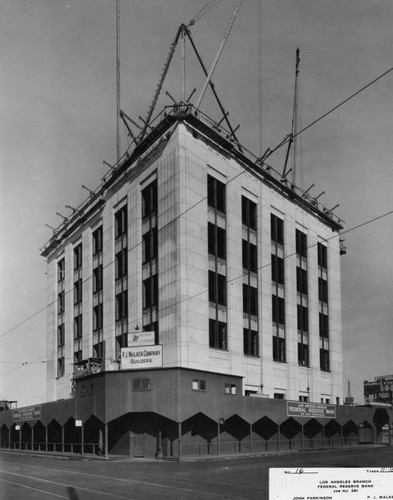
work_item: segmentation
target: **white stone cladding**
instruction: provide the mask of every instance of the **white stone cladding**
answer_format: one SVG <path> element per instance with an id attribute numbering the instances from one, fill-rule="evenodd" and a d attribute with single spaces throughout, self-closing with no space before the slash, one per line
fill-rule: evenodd
<path id="1" fill-rule="evenodd" d="M 179 122 L 159 157 L 143 166 L 135 166 L 104 194 L 105 204 L 89 217 L 48 256 L 48 339 L 47 400 L 55 400 L 70 397 L 74 348 L 73 325 L 73 248 L 82 241 L 83 315 L 83 359 L 93 356 L 92 232 L 102 224 L 103 230 L 103 339 L 105 343 L 105 370 L 118 370 L 115 345 L 115 249 L 114 216 L 119 207 L 127 203 L 128 225 L 127 239 L 128 257 L 128 331 L 134 330 L 143 321 L 142 282 L 144 278 L 142 260 L 142 209 L 141 192 L 153 179 L 157 179 L 158 205 L 158 294 L 159 341 L 163 346 L 163 366 L 189 368 L 243 377 L 243 389 L 273 397 L 275 393 L 284 394 L 286 399 L 298 400 L 301 395 L 308 396 L 311 401 L 320 402 L 322 397 L 333 403 L 343 398 L 340 263 L 339 234 L 315 214 L 301 206 L 253 173 L 245 171 L 238 161 L 191 130 L 184 122 Z M 207 231 L 209 216 L 207 201 L 207 174 L 226 184 L 226 207 L 227 350 L 209 348 L 208 254 Z M 243 340 L 242 195 L 257 203 L 258 311 L 259 357 L 243 355 Z M 286 311 L 286 362 L 272 361 L 272 294 L 270 217 L 272 212 L 284 220 L 285 307 Z M 309 334 L 309 367 L 299 366 L 297 350 L 297 309 L 295 232 L 297 228 L 307 235 Z M 328 248 L 328 273 L 330 372 L 321 372 L 319 357 L 319 317 L 317 242 L 323 242 Z M 63 376 L 57 378 L 57 261 L 65 257 L 65 368 Z"/>

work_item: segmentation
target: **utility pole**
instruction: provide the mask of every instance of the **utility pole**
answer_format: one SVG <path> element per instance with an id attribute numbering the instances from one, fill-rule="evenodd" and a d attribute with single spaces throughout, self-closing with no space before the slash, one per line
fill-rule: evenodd
<path id="1" fill-rule="evenodd" d="M 120 0 L 116 0 L 116 103 L 117 101 L 116 110 L 116 130 L 117 152 L 117 163 L 119 163 L 121 154 L 120 133 Z"/>

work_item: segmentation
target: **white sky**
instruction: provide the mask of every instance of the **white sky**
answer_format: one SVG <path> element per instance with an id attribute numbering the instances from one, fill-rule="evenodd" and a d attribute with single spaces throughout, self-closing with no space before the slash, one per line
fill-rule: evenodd
<path id="1" fill-rule="evenodd" d="M 2 0 L 0 7 L 0 202 L 0 398 L 17 399 L 21 406 L 45 401 L 45 363 L 21 364 L 46 358 L 46 287 L 45 262 L 38 251 L 52 234 L 44 225 L 58 226 L 62 220 L 56 213 L 69 214 L 64 205 L 78 206 L 86 196 L 80 185 L 96 188 L 106 170 L 102 161 L 116 161 L 115 0 Z M 262 2 L 262 150 L 275 146 L 290 132 L 296 47 L 301 50 L 300 123 L 305 126 L 393 66 L 393 2 L 386 0 L 258 0 Z M 345 230 L 393 210 L 391 195 L 393 146 L 391 126 L 393 114 L 393 72 L 304 133 L 299 145 L 303 167 L 305 189 L 315 182 L 312 195 L 327 191 L 320 199 L 328 208 L 340 203 L 336 213 L 346 221 Z M 353 396 L 362 402 L 362 381 L 377 375 L 392 373 L 393 273 L 390 259 L 393 240 L 392 214 L 345 235 L 348 254 L 342 258 L 343 330 L 345 383 L 350 378 Z M 121 108 L 133 118 L 145 117 L 178 25 L 187 22 L 206 4 L 208 0 L 121 0 Z M 213 78 L 217 90 L 234 126 L 241 124 L 238 134 L 242 143 L 256 154 L 260 153 L 258 35 L 257 0 L 244 1 Z M 224 0 L 190 29 L 206 64 L 210 67 L 237 1 Z M 187 94 L 196 86 L 198 94 L 204 81 L 190 50 L 187 54 Z M 179 58 L 177 54 L 163 90 L 179 98 L 180 87 Z M 272 155 L 268 162 L 282 171 L 283 154 Z M 207 97 L 204 110 L 217 119 L 219 115 Z M 123 133 L 122 149 L 128 145 Z M 172 104 L 167 97 L 160 104 Z"/>

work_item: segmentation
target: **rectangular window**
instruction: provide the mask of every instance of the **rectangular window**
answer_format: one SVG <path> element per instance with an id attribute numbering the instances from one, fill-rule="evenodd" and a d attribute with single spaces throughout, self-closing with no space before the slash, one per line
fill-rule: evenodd
<path id="1" fill-rule="evenodd" d="M 74 270 L 80 269 L 82 266 L 82 244 L 78 244 L 74 249 Z"/>
<path id="2" fill-rule="evenodd" d="M 328 316 L 322 313 L 319 313 L 319 336 L 322 338 L 328 338 L 329 336 L 329 325 Z"/>
<path id="3" fill-rule="evenodd" d="M 224 392 L 225 394 L 230 395 L 236 395 L 237 391 L 237 387 L 236 384 L 225 383 Z"/>
<path id="4" fill-rule="evenodd" d="M 250 329 L 248 328 L 244 328 L 243 331 L 243 344 L 244 354 L 250 356 L 258 356 L 259 354 L 258 339 L 258 332 Z"/>
<path id="5" fill-rule="evenodd" d="M 272 320 L 274 323 L 285 324 L 285 302 L 283 298 L 273 295 L 272 298 Z"/>
<path id="6" fill-rule="evenodd" d="M 325 349 L 320 349 L 320 369 L 323 371 L 328 371 L 330 370 L 329 365 L 329 351 Z"/>
<path id="7" fill-rule="evenodd" d="M 301 256 L 307 258 L 307 235 L 300 231 L 300 230 L 296 229 L 296 253 Z"/>
<path id="8" fill-rule="evenodd" d="M 284 233 L 283 228 L 284 224 L 283 220 L 279 218 L 273 214 L 271 214 L 271 239 L 278 244 L 283 245 L 284 243 Z"/>
<path id="9" fill-rule="evenodd" d="M 278 399 L 283 400 L 285 399 L 285 395 L 282 393 L 274 393 L 274 399 Z"/>
<path id="10" fill-rule="evenodd" d="M 58 347 L 61 347 L 65 345 L 65 325 L 63 324 L 59 325 L 58 326 L 58 332 L 57 343 Z"/>
<path id="11" fill-rule="evenodd" d="M 285 362 L 285 339 L 281 337 L 277 336 L 273 336 L 273 360 L 276 361 Z"/>
<path id="12" fill-rule="evenodd" d="M 64 280 L 65 276 L 65 260 L 63 257 L 57 264 L 58 278 L 58 282 L 60 282 Z"/>
<path id="13" fill-rule="evenodd" d="M 80 279 L 74 283 L 74 305 L 79 304 L 82 302 L 82 279 Z"/>
<path id="14" fill-rule="evenodd" d="M 82 350 L 77 350 L 79 351 L 74 352 L 74 364 L 77 364 L 81 362 L 82 360 Z"/>
<path id="15" fill-rule="evenodd" d="M 208 206 L 222 213 L 226 213 L 225 194 L 225 184 L 224 184 L 208 174 Z"/>
<path id="16" fill-rule="evenodd" d="M 324 245 L 320 243 L 318 243 L 318 265 L 323 268 L 326 269 L 327 269 L 327 247 Z"/>
<path id="17" fill-rule="evenodd" d="M 300 395 L 299 397 L 299 401 L 302 402 L 308 402 L 309 399 L 308 396 L 306 396 Z"/>
<path id="18" fill-rule="evenodd" d="M 143 263 L 146 263 L 156 258 L 158 254 L 157 228 L 155 227 L 143 236 Z"/>
<path id="19" fill-rule="evenodd" d="M 143 378 L 139 379 L 134 379 L 133 382 L 133 391 L 147 391 L 151 390 L 151 383 L 149 378 Z"/>
<path id="20" fill-rule="evenodd" d="M 57 361 L 57 378 L 63 377 L 64 375 L 64 357 L 59 357 Z"/>
<path id="21" fill-rule="evenodd" d="M 117 238 L 127 233 L 127 205 L 125 205 L 119 210 L 115 213 L 115 238 Z"/>
<path id="22" fill-rule="evenodd" d="M 223 229 L 211 223 L 208 223 L 208 253 L 224 260 L 226 259 L 226 231 Z"/>
<path id="23" fill-rule="evenodd" d="M 93 242 L 93 255 L 97 255 L 97 254 L 102 252 L 103 240 L 103 231 L 102 226 L 101 226 L 93 232 L 92 236 Z"/>
<path id="24" fill-rule="evenodd" d="M 155 180 L 144 189 L 142 191 L 142 216 L 143 218 L 152 216 L 156 213 L 157 209 L 157 181 Z"/>
<path id="25" fill-rule="evenodd" d="M 271 271 L 272 277 L 272 281 L 280 284 L 284 284 L 284 260 L 281 258 L 277 256 L 272 254 L 271 256 L 272 260 Z"/>
<path id="26" fill-rule="evenodd" d="M 246 240 L 242 240 L 242 260 L 243 268 L 252 272 L 257 272 L 257 247 L 253 244 Z"/>
<path id="27" fill-rule="evenodd" d="M 127 290 L 116 295 L 116 312 L 115 317 L 116 321 L 119 321 L 128 317 L 128 294 Z"/>
<path id="28" fill-rule="evenodd" d="M 209 347 L 218 349 L 227 350 L 227 340 L 226 323 L 218 321 L 219 320 L 209 319 Z"/>
<path id="29" fill-rule="evenodd" d="M 194 379 L 192 383 L 192 389 L 196 391 L 206 391 L 206 380 Z"/>
<path id="30" fill-rule="evenodd" d="M 250 286 L 246 284 L 243 284 L 243 313 L 249 314 L 257 316 L 258 314 L 258 292 L 257 288 Z"/>
<path id="31" fill-rule="evenodd" d="M 298 364 L 301 366 L 309 366 L 309 348 L 307 344 L 302 343 L 298 343 Z"/>
<path id="32" fill-rule="evenodd" d="M 250 228 L 250 229 L 257 230 L 257 205 L 246 197 L 242 196 L 242 224 Z"/>
<path id="33" fill-rule="evenodd" d="M 297 278 L 297 291 L 306 295 L 308 294 L 307 277 L 307 271 L 299 267 L 296 268 Z"/>
<path id="34" fill-rule="evenodd" d="M 155 275 L 143 281 L 143 307 L 145 308 L 152 307 L 158 305 L 158 275 Z"/>
<path id="35" fill-rule="evenodd" d="M 209 271 L 209 301 L 225 306 L 226 304 L 226 277 L 220 274 L 216 273 L 212 271 Z"/>
<path id="36" fill-rule="evenodd" d="M 305 332 L 308 332 L 308 308 L 300 305 L 297 305 L 297 316 L 298 330 Z"/>
<path id="37" fill-rule="evenodd" d="M 74 318 L 74 340 L 76 340 L 82 338 L 82 314 L 80 314 Z"/>
<path id="38" fill-rule="evenodd" d="M 96 293 L 102 290 L 103 284 L 103 267 L 104 266 L 100 265 L 93 270 L 93 293 Z"/>
<path id="39" fill-rule="evenodd" d="M 64 313 L 65 309 L 65 292 L 63 291 L 58 294 L 58 314 L 60 314 Z"/>
<path id="40" fill-rule="evenodd" d="M 154 331 L 155 345 L 158 345 L 159 343 L 159 324 L 158 322 L 154 322 L 143 326 L 143 331 Z"/>
<path id="41" fill-rule="evenodd" d="M 125 248 L 116 254 L 115 259 L 115 279 L 119 279 L 125 276 L 127 276 L 128 270 L 128 253 L 127 248 Z"/>
<path id="42" fill-rule="evenodd" d="M 99 304 L 93 308 L 93 329 L 94 331 L 101 330 L 103 327 L 103 304 Z"/>
<path id="43" fill-rule="evenodd" d="M 318 279 L 319 291 L 319 300 L 323 302 L 328 303 L 328 285 L 327 281 L 322 278 L 320 278 Z"/>
<path id="44" fill-rule="evenodd" d="M 104 359 L 105 351 L 105 344 L 103 341 L 93 345 L 93 355 L 94 357 L 102 360 Z"/>

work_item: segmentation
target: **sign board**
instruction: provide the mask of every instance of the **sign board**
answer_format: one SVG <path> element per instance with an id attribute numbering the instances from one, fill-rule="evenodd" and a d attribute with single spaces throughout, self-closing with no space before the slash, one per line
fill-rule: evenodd
<path id="1" fill-rule="evenodd" d="M 154 345 L 155 343 L 155 332 L 153 331 L 134 331 L 130 333 L 128 333 L 128 347 L 141 346 L 147 346 Z"/>
<path id="2" fill-rule="evenodd" d="M 143 346 L 123 348 L 121 349 L 120 368 L 121 370 L 128 369 L 134 369 L 136 370 L 141 369 L 162 367 L 162 345 L 156 345 L 152 346 Z"/>
<path id="3" fill-rule="evenodd" d="M 336 409 L 335 405 L 318 403 L 302 402 L 287 401 L 287 416 L 300 417 L 323 418 L 336 418 Z"/>
<path id="4" fill-rule="evenodd" d="M 41 405 L 37 405 L 33 406 L 20 408 L 13 410 L 13 421 L 23 421 L 39 419 L 41 418 Z"/>
<path id="5" fill-rule="evenodd" d="M 75 420 L 75 427 L 81 427 L 83 426 L 82 421 L 83 420 Z"/>

